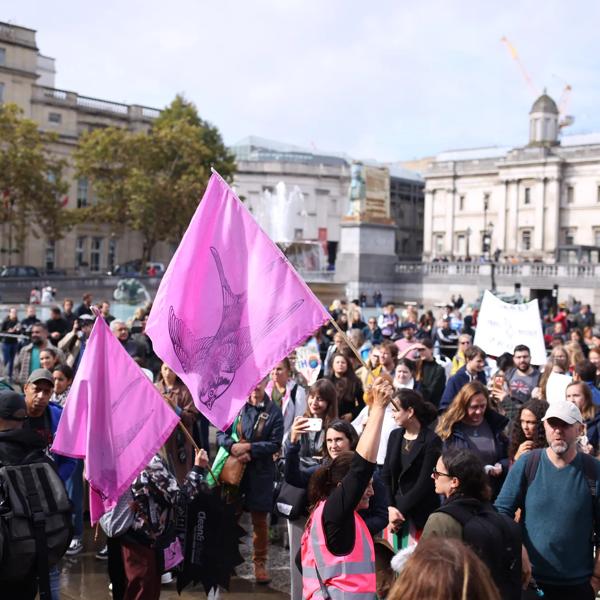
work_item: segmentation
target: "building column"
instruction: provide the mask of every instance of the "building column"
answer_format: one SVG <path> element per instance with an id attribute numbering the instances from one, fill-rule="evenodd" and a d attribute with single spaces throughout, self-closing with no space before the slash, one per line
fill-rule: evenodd
<path id="1" fill-rule="evenodd" d="M 546 194 L 548 209 L 546 215 L 546 230 L 544 251 L 548 255 L 552 255 L 555 251 L 559 243 L 560 213 L 560 188 L 561 182 L 560 178 L 551 178 L 547 180 L 547 190 Z"/>
<path id="2" fill-rule="evenodd" d="M 507 217 L 508 191 L 508 182 L 502 181 L 503 189 L 498 194 L 497 227 L 497 231 L 495 236 L 497 247 L 504 253 L 507 247 L 506 235 L 507 227 L 506 221 Z M 491 249 L 492 254 L 496 248 Z"/>
<path id="3" fill-rule="evenodd" d="M 423 234 L 423 259 L 430 259 L 433 255 L 433 194 L 432 190 L 426 190 L 425 193 L 423 222 L 424 229 Z"/>
<path id="4" fill-rule="evenodd" d="M 542 253 L 544 249 L 544 220 L 546 197 L 546 180 L 544 179 L 537 180 L 532 190 L 532 202 L 534 203 L 535 211 L 535 216 L 534 220 L 535 224 L 533 239 L 533 251 Z"/>
<path id="5" fill-rule="evenodd" d="M 509 187 L 508 200 L 507 231 L 507 246 L 506 251 L 511 254 L 518 254 L 518 204 L 519 184 L 519 180 L 513 180 L 508 183 Z"/>
<path id="6" fill-rule="evenodd" d="M 446 227 L 445 250 L 448 255 L 452 255 L 454 252 L 454 224 L 455 202 L 455 191 L 456 191 L 453 180 L 451 189 L 446 189 L 445 192 L 446 222 Z"/>

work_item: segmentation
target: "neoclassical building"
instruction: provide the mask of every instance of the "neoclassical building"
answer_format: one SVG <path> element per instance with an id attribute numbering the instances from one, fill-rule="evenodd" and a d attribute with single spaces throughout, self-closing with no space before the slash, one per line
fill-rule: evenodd
<path id="1" fill-rule="evenodd" d="M 34 30 L 6 23 L 0 23 L 0 103 L 15 103 L 23 110 L 24 116 L 35 121 L 41 130 L 56 133 L 58 141 L 53 146 L 52 151 L 67 160 L 68 167 L 64 175 L 69 185 L 67 207 L 76 208 L 92 205 L 97 201 L 87 180 L 75 177 L 71 156 L 82 133 L 97 128 L 112 126 L 124 127 L 134 131 L 145 130 L 160 113 L 157 109 L 136 105 L 128 105 L 85 96 L 55 87 L 55 60 L 39 53 Z M 10 242 L 9 224 L 0 225 L 0 264 L 25 264 L 48 270 L 63 270 L 81 272 L 104 272 L 116 264 L 141 257 L 142 241 L 139 234 L 101 223 L 89 222 L 78 226 L 57 242 L 32 236 L 28 238 L 23 255 L 13 254 Z M 158 244 L 154 253 L 154 260 L 168 260 L 173 250 L 165 244 Z"/>
<path id="2" fill-rule="evenodd" d="M 544 93 L 534 103 L 529 114 L 529 144 L 515 148 L 486 148 L 445 152 L 437 155 L 424 174 L 426 182 L 425 190 L 424 261 L 446 256 L 450 260 L 458 258 L 488 256 L 498 250 L 506 257 L 555 262 L 559 247 L 570 246 L 600 247 L 600 134 L 562 135 L 557 104 Z M 562 252 L 560 260 L 574 259 L 577 254 Z M 591 260 L 598 261 L 598 252 L 591 251 Z"/>

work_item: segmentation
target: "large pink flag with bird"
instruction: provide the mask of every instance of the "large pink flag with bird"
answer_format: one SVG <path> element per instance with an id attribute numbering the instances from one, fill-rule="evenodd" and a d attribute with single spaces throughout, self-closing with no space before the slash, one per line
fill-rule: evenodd
<path id="1" fill-rule="evenodd" d="M 161 282 L 146 327 L 156 354 L 177 373 L 191 392 L 196 406 L 217 428 L 224 429 L 231 424 L 253 388 L 268 372 L 329 318 L 329 314 L 288 261 L 281 251 L 262 230 L 228 185 L 217 173 L 213 172 L 206 191 Z"/>
<path id="2" fill-rule="evenodd" d="M 105 511 L 115 505 L 118 498 L 146 466 L 152 457 L 165 442 L 180 419 L 111 332 L 103 318 L 97 317 L 66 402 L 52 447 L 53 452 L 67 456 L 86 459 L 85 475 L 90 484 L 90 503 L 91 520 L 94 524 Z"/>

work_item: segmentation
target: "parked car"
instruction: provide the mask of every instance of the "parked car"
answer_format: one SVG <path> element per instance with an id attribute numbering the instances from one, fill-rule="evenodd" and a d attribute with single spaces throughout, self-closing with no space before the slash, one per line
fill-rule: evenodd
<path id="1" fill-rule="evenodd" d="M 40 276 L 38 269 L 32 266 L 4 266 L 0 272 L 0 277 L 23 278 L 39 278 Z"/>
<path id="2" fill-rule="evenodd" d="M 135 259 L 115 266 L 113 270 L 108 272 L 109 275 L 114 275 L 122 277 L 133 277 L 151 274 L 155 276 L 163 276 L 165 269 L 164 263 L 147 261 L 144 271 L 142 271 L 142 259 Z"/>

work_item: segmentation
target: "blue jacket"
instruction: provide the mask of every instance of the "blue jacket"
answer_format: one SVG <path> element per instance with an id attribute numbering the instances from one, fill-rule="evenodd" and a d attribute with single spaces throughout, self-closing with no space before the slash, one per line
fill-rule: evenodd
<path id="1" fill-rule="evenodd" d="M 61 481 L 66 482 L 73 472 L 77 463 L 77 459 L 49 452 L 55 462 Z M 63 409 L 60 405 L 54 403 L 50 403 L 47 408 L 49 412 L 52 436 L 54 439 Z"/>
<path id="2" fill-rule="evenodd" d="M 463 386 L 470 382 L 471 379 L 469 375 L 466 371 L 466 366 L 463 366 L 457 371 L 455 375 L 449 378 L 446 384 L 440 403 L 439 408 L 440 412 L 445 411 Z M 476 379 L 485 385 L 487 380 L 484 371 L 477 373 Z"/>
<path id="3" fill-rule="evenodd" d="M 379 533 L 388 523 L 388 511 L 387 492 L 384 484 L 379 472 L 376 470 L 373 476 L 373 487 L 374 493 L 369 502 L 369 508 L 358 511 L 373 536 Z M 287 483 L 296 487 L 307 488 L 311 476 L 321 465 L 302 466 L 300 460 L 300 443 L 293 444 L 287 439 L 284 446 L 285 467 L 284 472 L 284 478 Z"/>
<path id="4" fill-rule="evenodd" d="M 588 381 L 584 383 L 586 383 L 590 390 L 591 391 L 593 404 L 596 406 L 600 406 L 600 391 L 596 386 L 593 381 Z"/>

